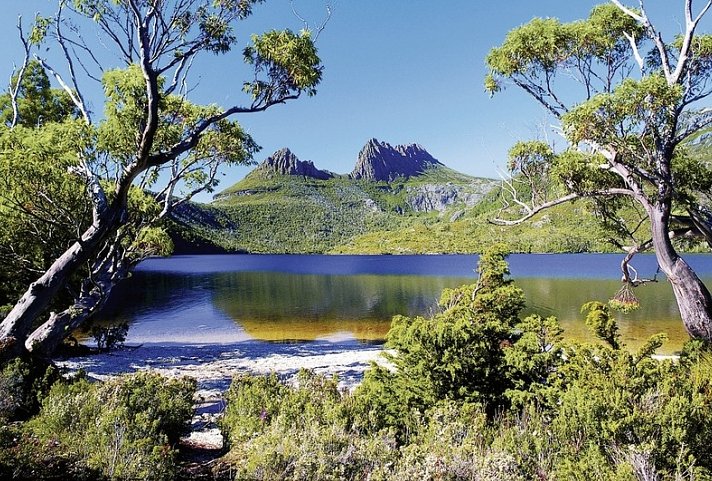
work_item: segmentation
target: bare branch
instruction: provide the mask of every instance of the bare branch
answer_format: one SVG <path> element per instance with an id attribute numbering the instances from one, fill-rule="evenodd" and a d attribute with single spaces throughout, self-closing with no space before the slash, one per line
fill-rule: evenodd
<path id="1" fill-rule="evenodd" d="M 547 209 L 576 199 L 582 197 L 576 193 L 572 193 L 537 206 L 527 206 L 527 214 L 517 219 L 511 220 L 498 218 L 492 219 L 488 222 L 498 225 L 511 226 L 520 224 L 530 219 L 539 213 Z"/>
<path id="2" fill-rule="evenodd" d="M 61 30 L 64 2 L 62 2 L 56 15 L 55 22 L 55 31 L 58 42 L 64 54 L 72 84 L 73 89 L 66 84 L 56 72 L 52 71 L 53 74 L 57 79 L 66 91 L 70 92 L 72 99 L 80 110 L 87 124 L 91 125 L 91 119 L 85 105 L 85 101 L 78 84 L 73 61 L 65 42 L 65 38 Z"/>
<path id="3" fill-rule="evenodd" d="M 640 0 L 640 6 L 641 14 L 638 14 L 631 9 L 623 5 L 620 0 L 611 0 L 620 10 L 643 25 L 650 37 L 654 42 L 661 60 L 661 64 L 666 78 L 670 84 L 675 83 L 671 71 L 671 67 L 666 46 L 662 38 L 650 21 L 644 9 L 643 0 Z"/>
<path id="4" fill-rule="evenodd" d="M 22 17 L 18 16 L 17 28 L 19 33 L 19 37 L 24 49 L 24 55 L 22 64 L 17 74 L 15 85 L 11 87 L 10 95 L 13 112 L 13 116 L 11 124 L 11 128 L 14 128 L 17 124 L 19 117 L 18 97 L 25 71 L 29 63 L 30 51 L 30 45 L 24 35 L 22 24 Z"/>
<path id="5" fill-rule="evenodd" d="M 330 20 L 333 13 L 333 5 L 329 4 L 326 4 L 326 17 L 322 23 L 315 30 L 314 41 L 316 42 L 322 32 L 325 28 L 327 24 Z M 290 0 L 290 5 L 293 13 L 296 18 L 301 21 L 304 27 L 304 30 L 311 30 L 310 26 L 307 20 L 302 16 L 298 12 L 296 8 L 294 0 Z"/>
<path id="6" fill-rule="evenodd" d="M 82 100 L 63 79 L 60 74 L 55 71 L 44 59 L 37 57 L 36 58 L 46 71 L 53 75 L 60 85 L 68 94 L 75 105 L 80 111 L 87 124 L 91 124 L 91 120 Z"/>
<path id="7" fill-rule="evenodd" d="M 698 16 L 693 19 L 692 14 L 692 0 L 685 0 L 685 16 L 686 20 L 685 31 L 678 61 L 675 71 L 672 77 L 667 79 L 672 83 L 678 83 L 680 77 L 685 69 L 686 69 L 689 58 L 690 50 L 695 30 L 700 20 L 712 5 L 712 0 L 708 0 L 708 1 L 701 11 Z"/>
<path id="8" fill-rule="evenodd" d="M 634 36 L 623 31 L 623 34 L 628 40 L 632 49 L 633 54 L 637 64 L 638 64 L 640 72 L 642 73 L 644 69 L 644 61 L 640 53 Z"/>

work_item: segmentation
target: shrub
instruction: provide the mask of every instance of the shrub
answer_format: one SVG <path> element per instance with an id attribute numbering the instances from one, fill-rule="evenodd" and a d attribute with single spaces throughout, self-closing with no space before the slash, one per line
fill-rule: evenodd
<path id="1" fill-rule="evenodd" d="M 413 429 L 425 412 L 439 401 L 446 400 L 482 404 L 491 417 L 513 403 L 522 404 L 536 394 L 541 396 L 549 375 L 554 372 L 562 354 L 556 344 L 560 339 L 561 330 L 555 318 L 543 319 L 535 315 L 520 322 L 519 315 L 524 306 L 524 294 L 508 277 L 509 271 L 504 248 L 496 246 L 481 256 L 478 268 L 479 277 L 476 284 L 443 291 L 440 303 L 442 311 L 429 318 L 395 316 L 388 335 L 387 346 L 396 352 L 388 357 L 395 369 L 391 372 L 382 367 L 373 367 L 356 392 L 359 413 L 376 430 L 388 427 L 397 427 L 401 441 L 406 432 Z"/>
<path id="2" fill-rule="evenodd" d="M 18 358 L 11 359 L 0 371 L 0 423 L 26 419 L 38 411 L 41 399 L 46 393 L 51 385 L 59 376 L 57 370 L 43 361 L 35 358 Z"/>
<path id="3" fill-rule="evenodd" d="M 95 325 L 91 327 L 89 333 L 94 339 L 97 345 L 97 349 L 100 351 L 111 351 L 123 347 L 129 330 L 129 324 L 125 322 L 112 326 L 107 326 Z"/>
<path id="4" fill-rule="evenodd" d="M 712 480 L 712 458 L 707 454 L 712 441 L 712 353 L 698 341 L 688 343 L 678 362 L 662 361 L 651 357 L 665 336 L 654 336 L 634 354 L 622 347 L 614 316 L 607 305 L 596 301 L 584 306 L 589 327 L 602 342 L 586 344 L 563 343 L 557 318 L 534 316 L 519 320 L 524 297 L 509 279 L 503 250 L 497 249 L 482 256 L 477 284 L 443 292 L 440 312 L 429 318 L 395 317 L 388 339 L 391 367 L 373 366 L 352 395 L 338 393 L 335 381 L 303 372 L 295 388 L 280 383 L 276 376 L 261 378 L 250 376 L 237 378 L 230 389 L 225 424 L 232 448 L 228 458 L 239 480 L 330 480 L 334 479 L 407 480 L 513 480 L 547 479 L 625 481 L 645 479 L 663 481 Z"/>
<path id="5" fill-rule="evenodd" d="M 83 378 L 70 383 L 56 382 L 43 402 L 40 414 L 27 424 L 28 432 L 43 443 L 59 445 L 63 453 L 69 453 L 76 463 L 109 479 L 166 480 L 175 478 L 176 471 L 174 447 L 192 415 L 192 401 L 196 382 L 186 379 L 168 379 L 155 374 L 142 373 L 122 376 L 103 383 L 90 383 Z"/>
<path id="6" fill-rule="evenodd" d="M 676 474 L 687 473 L 697 479 L 705 479 L 712 474 L 712 462 L 707 453 L 712 434 L 712 360 L 706 355 L 693 359 L 683 358 L 677 363 L 653 359 L 644 351 L 635 355 L 626 351 L 600 346 L 581 346 L 576 350 L 569 350 L 569 361 L 565 367 L 569 384 L 561 389 L 557 413 L 550 426 L 564 447 L 561 469 L 568 470 L 586 464 L 591 457 L 597 458 L 622 477 L 621 470 L 638 472 L 642 469 L 652 472 L 662 479 L 675 479 Z"/>
<path id="7" fill-rule="evenodd" d="M 361 436 L 349 427 L 349 397 L 343 398 L 337 387 L 337 380 L 319 376 L 307 371 L 300 371 L 295 388 L 282 384 L 276 376 L 240 376 L 235 379 L 226 395 L 227 407 L 222 423 L 223 432 L 227 435 L 231 449 L 225 460 L 231 467 L 237 480 L 300 480 L 309 481 L 363 479 L 379 479 L 375 475 L 379 468 L 392 462 L 397 452 L 393 436 L 386 432 L 373 436 Z"/>

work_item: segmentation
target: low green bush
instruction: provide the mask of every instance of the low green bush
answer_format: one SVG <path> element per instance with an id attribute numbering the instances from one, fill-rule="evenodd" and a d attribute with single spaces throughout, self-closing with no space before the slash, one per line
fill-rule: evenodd
<path id="1" fill-rule="evenodd" d="M 305 481 L 373 479 L 384 479 L 375 476 L 381 466 L 394 462 L 397 451 L 394 438 L 386 432 L 371 436 L 361 436 L 349 426 L 349 400 L 338 391 L 336 381 L 303 370 L 297 377 L 296 386 L 286 386 L 275 375 L 264 377 L 247 375 L 236 378 L 226 394 L 227 407 L 221 426 L 231 449 L 224 461 L 230 464 L 236 480 L 301 480 Z"/>
<path id="2" fill-rule="evenodd" d="M 29 357 L 23 358 L 17 358 L 10 360 L 0 371 L 0 423 L 27 419 L 38 411 L 42 397 L 46 394 L 53 382 L 59 378 L 59 373 L 54 367 L 41 360 Z"/>
<path id="3" fill-rule="evenodd" d="M 76 470 L 99 473 L 104 479 L 161 480 L 175 479 L 176 473 L 176 442 L 185 430 L 193 412 L 194 381 L 186 379 L 168 379 L 155 374 L 142 373 L 122 376 L 102 383 L 90 383 L 85 379 L 55 383 L 43 401 L 40 413 L 26 424 L 24 431 L 41 445 L 57 446 L 57 450 L 70 459 Z"/>

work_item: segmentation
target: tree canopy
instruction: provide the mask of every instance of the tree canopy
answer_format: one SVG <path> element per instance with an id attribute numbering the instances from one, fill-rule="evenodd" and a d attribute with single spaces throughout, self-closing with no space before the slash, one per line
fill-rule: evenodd
<path id="1" fill-rule="evenodd" d="M 712 246 L 712 212 L 709 201 L 712 173 L 704 160 L 691 154 L 688 144 L 712 123 L 712 111 L 704 104 L 712 92 L 712 37 L 696 30 L 712 3 L 704 1 L 696 12 L 692 0 L 680 1 L 685 17 L 684 33 L 666 42 L 646 13 L 644 1 L 633 8 L 614 0 L 594 8 L 586 20 L 563 23 L 556 19 L 535 19 L 511 31 L 500 46 L 492 49 L 486 59 L 490 72 L 485 79 L 485 89 L 494 95 L 510 83 L 522 89 L 556 118 L 569 147 L 556 153 L 537 142 L 518 143 L 512 150 L 510 166 L 514 179 L 529 185 L 527 189 L 517 189 L 514 182 L 508 182 L 509 214 L 494 221 L 504 224 L 521 223 L 549 207 L 579 198 L 591 198 L 598 214 L 613 232 L 615 241 L 628 252 L 623 262 L 624 280 L 634 286 L 640 282 L 628 262 L 637 252 L 654 249 L 660 268 L 673 287 L 686 329 L 693 336 L 712 340 L 712 296 L 677 251 L 677 239 L 697 238 Z M 551 186 L 545 189 L 552 199 L 541 195 L 542 186 Z"/>
<path id="2" fill-rule="evenodd" d="M 25 58 L 0 101 L 2 115 L 0 168 L 15 175 L 2 177 L 6 187 L 0 198 L 0 209 L 13 213 L 2 221 L 15 223 L 7 243 L 14 251 L 1 254 L 14 262 L 25 259 L 31 268 L 15 278 L 3 301 L 19 296 L 0 326 L 0 338 L 13 346 L 50 352 L 65 336 L 96 312 L 103 304 L 114 285 L 128 274 L 133 266 L 148 255 L 167 252 L 172 246 L 161 224 L 171 210 L 201 192 L 210 192 L 216 185 L 220 166 L 251 162 L 258 145 L 233 117 L 241 114 L 256 113 L 303 95 L 314 95 L 323 70 L 310 31 L 274 30 L 251 36 L 251 43 L 242 51 L 242 59 L 254 72 L 243 83 L 244 103 L 224 107 L 194 103 L 190 98 L 193 61 L 204 54 L 227 55 L 238 42 L 238 26 L 262 0 L 215 1 L 145 0 L 61 0 L 55 16 L 37 17 L 28 37 L 19 27 Z M 86 82 L 100 82 L 104 94 L 102 118 L 97 119 L 87 106 Z M 86 40 L 88 30 L 113 52 L 116 63 L 107 64 Z M 73 302 L 49 314 L 48 309 L 74 281 Z M 43 58 L 39 45 L 57 46 L 62 58 Z M 18 239 L 29 231 L 35 232 L 32 238 Z M 51 88 L 52 77 L 60 89 Z"/>

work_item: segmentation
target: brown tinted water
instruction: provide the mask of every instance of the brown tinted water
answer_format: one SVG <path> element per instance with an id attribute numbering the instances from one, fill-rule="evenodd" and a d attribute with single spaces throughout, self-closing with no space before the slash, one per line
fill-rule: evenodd
<path id="1" fill-rule="evenodd" d="M 107 322 L 128 321 L 131 325 L 128 341 L 136 343 L 231 343 L 249 339 L 269 341 L 301 341 L 354 339 L 364 341 L 383 341 L 394 315 L 430 315 L 443 288 L 474 282 L 475 256 L 235 256 L 187 256 L 152 260 L 142 265 L 133 278 L 119 289 L 103 316 Z M 580 305 L 591 300 L 608 300 L 621 287 L 616 270 L 620 257 L 612 255 L 518 255 L 510 258 L 514 277 L 527 296 L 527 312 L 558 316 L 565 331 L 565 336 L 579 340 L 590 340 L 591 336 L 583 323 Z M 666 332 L 670 339 L 660 352 L 671 353 L 679 349 L 686 338 L 670 287 L 663 277 L 659 282 L 637 288 L 635 294 L 641 299 L 641 309 L 626 315 L 619 315 L 619 326 L 624 342 L 634 349 L 656 332 Z M 712 278 L 712 256 L 696 256 L 692 259 L 698 271 Z M 638 267 L 645 276 L 655 274 L 654 257 L 642 257 Z"/>

